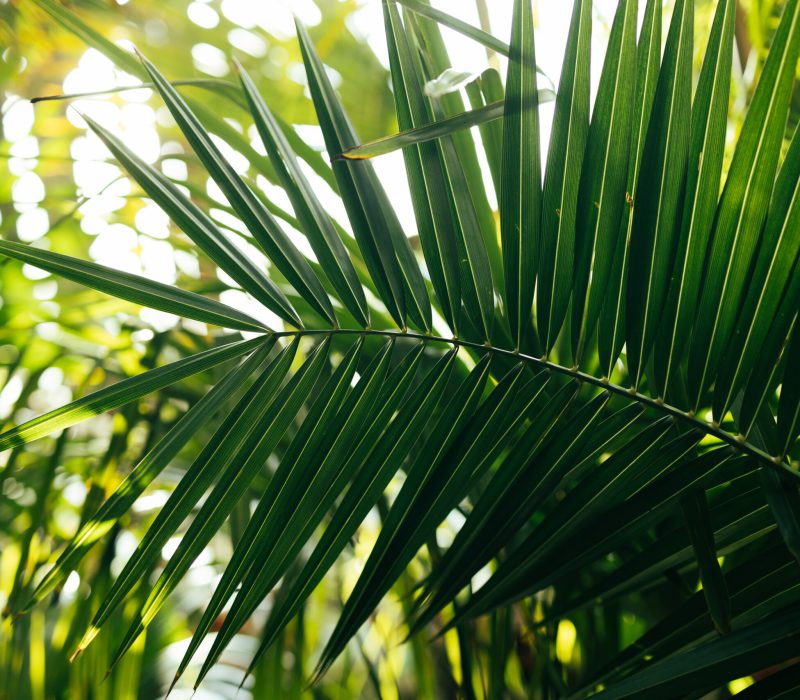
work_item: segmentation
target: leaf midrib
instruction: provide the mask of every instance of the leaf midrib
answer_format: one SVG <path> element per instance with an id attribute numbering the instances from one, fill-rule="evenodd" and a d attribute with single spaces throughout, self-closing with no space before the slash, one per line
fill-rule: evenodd
<path id="1" fill-rule="evenodd" d="M 791 477 L 800 483 L 800 473 L 781 457 L 771 455 L 739 435 L 727 431 L 712 422 L 705 421 L 697 417 L 694 411 L 688 411 L 641 393 L 633 387 L 626 387 L 611 382 L 606 378 L 600 378 L 576 368 L 564 366 L 543 357 L 536 357 L 514 350 L 495 346 L 488 342 L 481 343 L 454 337 L 450 338 L 406 330 L 360 329 L 340 328 L 336 329 L 306 329 L 273 333 L 276 338 L 318 335 L 338 336 L 343 335 L 366 335 L 390 338 L 406 338 L 450 345 L 456 348 L 462 347 L 481 352 L 490 352 L 534 365 L 597 387 L 689 424 L 693 427 L 733 447 L 739 452 L 755 458 L 765 465 Z"/>

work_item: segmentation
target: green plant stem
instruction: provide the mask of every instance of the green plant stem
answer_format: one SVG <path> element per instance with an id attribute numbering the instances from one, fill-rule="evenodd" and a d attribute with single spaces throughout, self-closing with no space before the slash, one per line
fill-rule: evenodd
<path id="1" fill-rule="evenodd" d="M 612 383 L 605 377 L 599 378 L 573 367 L 563 366 L 544 358 L 538 358 L 513 350 L 496 347 L 488 343 L 473 342 L 454 337 L 448 338 L 405 330 L 349 329 L 307 329 L 292 331 L 274 332 L 275 337 L 322 335 L 351 335 L 378 336 L 394 338 L 406 338 L 465 347 L 481 352 L 490 352 L 522 361 L 567 376 L 603 389 L 632 401 L 636 401 L 647 407 L 680 420 L 730 445 L 738 450 L 754 457 L 764 464 L 783 472 L 800 481 L 800 474 L 779 456 L 772 456 L 750 442 L 742 435 L 735 435 L 724 430 L 716 424 L 702 420 L 691 411 L 687 411 L 641 393 L 632 387 L 628 388 Z"/>

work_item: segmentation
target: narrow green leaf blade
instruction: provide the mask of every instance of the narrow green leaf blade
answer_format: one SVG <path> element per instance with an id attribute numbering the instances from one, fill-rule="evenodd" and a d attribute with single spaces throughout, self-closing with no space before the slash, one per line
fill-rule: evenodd
<path id="1" fill-rule="evenodd" d="M 660 0 L 647 0 L 637 50 L 636 90 L 634 99 L 626 194 L 627 206 L 624 210 L 614 253 L 612 271 L 598 326 L 598 349 L 601 365 L 607 377 L 611 376 L 625 341 L 627 284 L 634 208 L 633 194 L 638 180 L 644 149 L 647 126 L 650 118 L 660 68 L 662 11 Z"/>
<path id="2" fill-rule="evenodd" d="M 522 346 L 523 335 L 531 324 L 535 282 L 538 262 L 539 230 L 541 214 L 541 167 L 538 104 L 532 6 L 530 0 L 514 0 L 512 34 L 510 46 L 511 56 L 508 66 L 504 114 L 501 189 L 499 205 L 504 269 L 505 299 L 512 336 L 518 349 Z"/>
<path id="3" fill-rule="evenodd" d="M 800 48 L 800 1 L 790 0 L 786 3 L 782 17 L 742 129 L 720 202 L 711 244 L 710 263 L 705 275 L 689 357 L 689 385 L 695 407 L 699 404 L 706 389 L 712 382 L 719 368 L 720 358 L 726 353 L 746 288 L 752 261 L 767 212 L 782 143 Z"/>
<path id="4" fill-rule="evenodd" d="M 180 228 L 224 271 L 256 299 L 287 321 L 297 323 L 296 315 L 283 293 L 245 254 L 227 240 L 208 216 L 159 171 L 142 160 L 117 137 L 85 115 L 84 120 L 110 150 L 114 156 L 146 193 L 170 218 Z"/>
<path id="5" fill-rule="evenodd" d="M 572 343 L 578 362 L 582 356 L 585 343 L 592 334 L 605 298 L 620 234 L 620 222 L 627 205 L 625 195 L 628 176 L 635 82 L 629 78 L 636 73 L 636 26 L 638 14 L 638 0 L 625 0 L 619 4 L 612 27 L 589 131 L 579 187 L 576 229 L 575 270 L 572 305 Z"/>
<path id="6" fill-rule="evenodd" d="M 403 148 L 437 139 L 504 117 L 505 101 L 497 101 L 451 116 L 442 118 L 425 125 L 403 130 L 396 134 L 347 148 L 340 153 L 341 157 L 348 160 L 364 160 L 387 154 Z M 537 100 L 540 105 L 555 100 L 555 93 L 548 89 L 538 89 Z"/>
<path id="7" fill-rule="evenodd" d="M 162 548 L 191 511 L 222 469 L 237 453 L 238 449 L 252 441 L 255 429 L 271 405 L 271 400 L 289 370 L 298 346 L 296 341 L 270 361 L 257 380 L 222 423 L 197 457 L 151 525 L 103 601 L 78 648 L 77 654 L 92 641 L 113 611 L 139 582 L 160 555 Z"/>
<path id="8" fill-rule="evenodd" d="M 697 560 L 704 595 L 712 621 L 720 634 L 731 633 L 731 604 L 724 577 L 717 559 L 713 528 L 705 493 L 703 489 L 694 489 L 681 500 L 681 507 L 685 523 Z"/>
<path id="9" fill-rule="evenodd" d="M 723 415 L 753 369 L 760 361 L 766 364 L 775 358 L 774 353 L 765 352 L 768 337 L 773 334 L 788 336 L 789 327 L 776 321 L 781 316 L 775 312 L 781 305 L 781 298 L 788 294 L 790 299 L 795 297 L 790 287 L 800 265 L 800 129 L 797 129 L 776 181 L 756 263 L 737 325 L 729 346 L 729 352 L 725 353 L 715 387 L 714 400 L 715 415 Z"/>
<path id="10" fill-rule="evenodd" d="M 116 663 L 138 636 L 151 622 L 177 584 L 203 549 L 217 532 L 255 476 L 263 467 L 311 391 L 328 359 L 330 341 L 326 338 L 313 352 L 275 397 L 253 428 L 247 439 L 238 443 L 231 460 L 223 463 L 219 479 L 168 562 L 115 653 L 112 664 Z"/>
<path id="11" fill-rule="evenodd" d="M 419 519 L 413 518 L 409 521 L 415 501 L 434 469 L 470 418 L 481 397 L 488 376 L 489 360 L 488 354 L 473 369 L 454 393 L 437 420 L 423 447 L 415 454 L 406 474 L 406 479 L 383 524 L 377 541 L 339 617 L 337 624 L 324 649 L 316 673 L 321 674 L 338 656 L 361 625 L 372 612 L 374 607 L 402 570 L 418 548 L 418 539 L 408 530 L 419 526 Z"/>
<path id="12" fill-rule="evenodd" d="M 778 435 L 783 456 L 787 455 L 792 449 L 796 440 L 800 434 L 800 324 L 796 324 L 786 351 L 787 359 L 781 389 L 777 418 Z"/>
<path id="13" fill-rule="evenodd" d="M 185 317 L 224 327 L 263 333 L 267 330 L 260 322 L 237 310 L 206 297 L 136 275 L 25 244 L 0 240 L 0 254 L 48 271 L 75 282 L 133 303 Z"/>
<path id="14" fill-rule="evenodd" d="M 329 297 L 307 261 L 297 249 L 266 208 L 223 156 L 197 118 L 174 88 L 146 58 L 140 57 L 146 70 L 179 127 L 208 172 L 220 188 L 259 246 L 307 303 L 326 320 L 335 325 L 336 321 Z"/>
<path id="15" fill-rule="evenodd" d="M 537 292 L 537 316 L 539 335 L 546 355 L 553 348 L 566 315 L 573 279 L 576 214 L 579 180 L 589 125 L 590 80 L 591 0 L 577 0 L 574 5 L 561 77 L 559 82 L 552 133 L 545 172 Z"/>
<path id="16" fill-rule="evenodd" d="M 421 245 L 430 276 L 444 316 L 457 335 L 461 307 L 460 284 L 456 235 L 444 168 L 436 145 L 428 142 L 407 148 L 403 152 Z M 383 8 L 398 126 L 402 129 L 410 129 L 430 122 L 431 114 L 423 96 L 421 67 L 416 59 L 394 3 L 389 0 L 385 0 Z"/>
<path id="17" fill-rule="evenodd" d="M 717 7 L 691 112 L 690 141 L 685 192 L 680 227 L 679 239 L 666 314 L 664 337 L 656 344 L 655 363 L 657 380 L 662 393 L 666 392 L 676 366 L 685 356 L 701 289 L 702 276 L 706 266 L 706 255 L 718 202 L 725 146 L 736 18 L 736 0 L 721 0 Z"/>
<path id="18" fill-rule="evenodd" d="M 294 153 L 272 112 L 265 103 L 251 78 L 237 62 L 237 66 L 244 91 L 255 124 L 280 181 L 288 195 L 296 215 L 322 268 L 332 283 L 345 307 L 353 314 L 359 324 L 365 327 L 369 324 L 369 311 L 363 289 L 342 241 L 298 164 Z"/>
<path id="19" fill-rule="evenodd" d="M 602 700 L 615 700 L 624 698 L 663 697 L 710 691 L 728 680 L 752 673 L 795 656 L 800 645 L 800 610 L 792 608 L 696 648 L 668 658 L 615 684 L 610 688 L 594 696 Z"/>
<path id="20" fill-rule="evenodd" d="M 47 595 L 66 578 L 92 546 L 111 529 L 116 522 L 125 514 L 148 485 L 159 475 L 190 439 L 197 435 L 206 423 L 239 393 L 244 383 L 265 360 L 275 342 L 272 336 L 236 368 L 231 371 L 194 405 L 188 410 L 163 438 L 156 443 L 90 519 L 85 522 L 38 585 L 23 609 L 28 610 Z"/>
<path id="21" fill-rule="evenodd" d="M 422 426 L 431 418 L 450 376 L 456 355 L 452 351 L 433 367 L 414 390 L 409 400 L 405 403 L 380 440 L 373 447 L 367 468 L 361 468 L 351 483 L 334 515 L 311 556 L 296 579 L 291 582 L 291 588 L 279 610 L 272 612 L 263 642 L 254 659 L 253 664 L 275 638 L 276 630 L 283 627 L 331 566 L 340 552 L 379 497 L 407 454 L 408 449 L 418 440 Z"/>
<path id="22" fill-rule="evenodd" d="M 0 434 L 0 452 L 33 441 L 96 415 L 124 405 L 140 397 L 175 383 L 187 377 L 250 352 L 264 342 L 263 337 L 231 343 L 199 353 L 121 381 L 40 416 Z"/>
<path id="23" fill-rule="evenodd" d="M 335 436 L 333 423 L 351 384 L 361 352 L 363 339 L 359 338 L 350 348 L 330 377 L 319 390 L 297 433 L 293 437 L 279 465 L 262 496 L 241 541 L 237 546 L 194 635 L 195 646 L 214 622 L 245 571 L 260 572 L 279 532 L 284 529 L 286 522 L 295 509 L 297 500 L 308 485 L 307 476 L 320 453 L 324 454 Z M 241 613 L 241 606 L 234 605 L 228 613 L 222 626 L 218 631 L 198 677 L 200 683 L 251 612 Z M 245 580 L 243 590 L 249 591 L 253 588 Z"/>
<path id="24" fill-rule="evenodd" d="M 431 319 L 430 303 L 420 269 L 397 217 L 386 194 L 370 164 L 337 160 L 333 163 L 334 171 L 351 224 L 371 275 L 391 315 L 404 328 L 406 324 L 406 312 L 425 330 L 430 329 Z M 297 31 L 312 96 L 330 157 L 334 158 L 344 150 L 355 145 L 358 139 L 331 85 L 322 63 L 304 27 L 297 21 Z"/>
<path id="25" fill-rule="evenodd" d="M 668 291 L 677 242 L 679 207 L 689 147 L 689 124 L 686 117 L 691 111 L 694 0 L 679 0 L 675 5 L 645 141 L 643 159 L 648 165 L 647 172 L 640 172 L 635 193 L 628 277 L 626 322 L 628 367 L 634 387 L 638 385 L 655 338 Z"/>

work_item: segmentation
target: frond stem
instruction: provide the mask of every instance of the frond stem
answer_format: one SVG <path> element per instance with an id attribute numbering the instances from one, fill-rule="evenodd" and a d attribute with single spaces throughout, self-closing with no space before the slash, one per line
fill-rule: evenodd
<path id="1" fill-rule="evenodd" d="M 708 435 L 712 436 L 742 452 L 753 456 L 760 462 L 800 481 L 800 474 L 780 457 L 773 457 L 747 440 L 742 435 L 735 435 L 697 417 L 693 412 L 689 412 L 641 393 L 634 388 L 627 388 L 579 370 L 560 365 L 544 358 L 538 358 L 518 351 L 501 348 L 488 344 L 409 331 L 403 331 L 372 329 L 339 329 L 306 329 L 291 331 L 273 332 L 275 337 L 322 335 L 338 336 L 345 335 L 379 336 L 390 338 L 405 338 L 434 343 L 442 343 L 457 347 L 461 346 L 480 352 L 489 352 L 525 362 L 603 389 L 686 423 Z"/>

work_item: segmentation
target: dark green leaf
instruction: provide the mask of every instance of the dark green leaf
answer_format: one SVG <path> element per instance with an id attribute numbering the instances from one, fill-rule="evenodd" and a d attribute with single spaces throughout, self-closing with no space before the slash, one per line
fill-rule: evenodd
<path id="1" fill-rule="evenodd" d="M 537 294 L 537 318 L 539 333 L 546 355 L 553 348 L 566 315 L 573 279 L 576 214 L 580 174 L 589 125 L 590 80 L 591 0 L 577 0 L 574 6 L 561 76 L 558 87 L 552 133 L 545 172 Z"/>
<path id="2" fill-rule="evenodd" d="M 674 10 L 645 140 L 643 158 L 648 170 L 640 172 L 634 199 L 627 295 L 626 330 L 627 361 L 633 386 L 638 386 L 658 329 L 668 291 L 678 237 L 679 210 L 689 147 L 689 121 L 686 117 L 691 110 L 694 0 L 677 0 Z"/>

